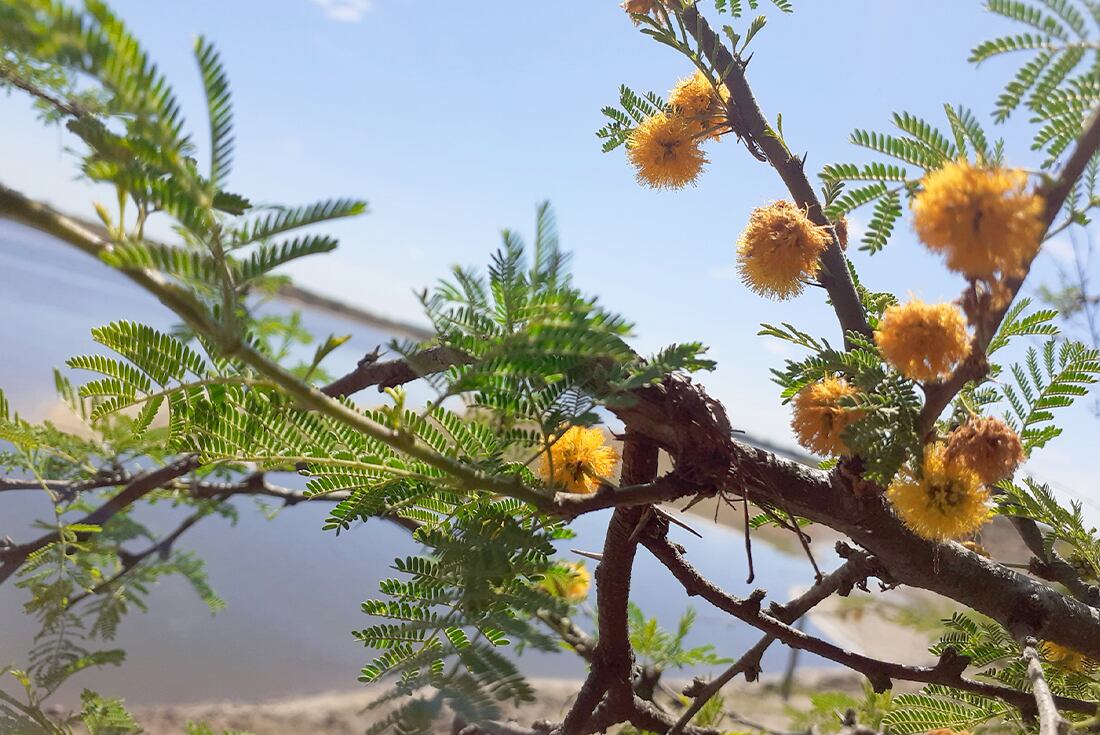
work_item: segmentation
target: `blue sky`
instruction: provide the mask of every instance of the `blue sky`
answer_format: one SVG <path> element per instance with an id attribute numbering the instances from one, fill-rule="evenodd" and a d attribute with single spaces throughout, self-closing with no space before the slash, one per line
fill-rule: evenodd
<path id="1" fill-rule="evenodd" d="M 413 290 L 430 285 L 454 264 L 484 264 L 503 226 L 529 233 L 536 203 L 549 198 L 557 210 L 563 245 L 574 253 L 576 282 L 637 323 L 637 347 L 648 352 L 670 342 L 699 339 L 709 344 L 720 370 L 700 380 L 726 404 L 734 424 L 779 441 L 789 441 L 788 417 L 767 374 L 789 352 L 755 335 L 759 321 L 788 321 L 836 340 L 839 328 L 816 291 L 782 305 L 761 300 L 742 288 L 734 275 L 734 242 L 751 209 L 785 195 L 775 174 L 731 139 L 709 146 L 710 167 L 695 188 L 659 193 L 637 186 L 621 151 L 603 155 L 593 133 L 602 123 L 599 107 L 616 101 L 619 83 L 662 93 L 691 70 L 684 59 L 638 34 L 613 0 L 454 3 L 401 0 L 189 0 L 115 0 L 115 6 L 173 82 L 201 143 L 205 140 L 200 89 L 191 54 L 193 38 L 203 32 L 220 48 L 233 84 L 238 144 L 231 187 L 255 200 L 297 203 L 332 196 L 358 196 L 370 201 L 370 215 L 330 228 L 344 243 L 336 254 L 309 259 L 288 271 L 303 284 L 380 312 L 415 320 L 419 316 Z M 964 103 L 985 114 L 1013 66 L 993 62 L 977 70 L 965 60 L 975 42 L 1014 28 L 984 11 L 977 0 L 928 0 L 919 4 L 888 0 L 796 0 L 793 17 L 769 11 L 769 25 L 758 37 L 748 75 L 769 118 L 781 112 L 791 148 L 808 152 L 809 171 L 833 161 L 869 159 L 845 141 L 853 127 L 887 129 L 890 112 L 907 110 L 940 123 L 943 102 Z M 5 183 L 73 211 L 90 214 L 91 188 L 77 181 L 65 131 L 41 129 L 22 97 L 0 98 L 0 176 Z M 855 255 L 864 280 L 873 288 L 935 300 L 955 298 L 962 285 L 920 247 L 905 222 L 884 255 Z M 1071 409 L 1069 435 L 1032 461 L 1037 473 L 1086 495 L 1100 463 L 1087 449 L 1098 424 L 1084 405 Z M 1003 126 L 1013 164 L 1034 165 L 1025 124 Z M 1052 259 L 1065 256 L 1066 242 L 1055 242 L 1035 278 L 1050 278 Z"/>

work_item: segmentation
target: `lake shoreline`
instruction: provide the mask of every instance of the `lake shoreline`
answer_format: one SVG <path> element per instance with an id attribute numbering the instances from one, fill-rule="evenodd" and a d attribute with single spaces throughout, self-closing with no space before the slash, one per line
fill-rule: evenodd
<path id="1" fill-rule="evenodd" d="M 391 707 L 367 708 L 375 699 L 390 689 L 383 684 L 353 690 L 337 691 L 308 696 L 273 699 L 253 702 L 243 701 L 210 702 L 192 705 L 135 708 L 134 715 L 146 735 L 178 735 L 187 721 L 204 721 L 217 732 L 227 729 L 243 730 L 258 735 L 288 735 L 292 733 L 323 732 L 327 735 L 360 735 L 365 728 L 382 717 Z M 766 727 L 783 731 L 791 725 L 787 707 L 807 708 L 810 694 L 826 690 L 844 692 L 857 698 L 862 696 L 862 677 L 846 670 L 807 668 L 799 671 L 790 700 L 785 702 L 780 693 L 780 675 L 765 676 L 755 683 L 738 680 L 724 688 L 725 708 Z M 559 678 L 531 678 L 530 682 L 536 691 L 536 701 L 517 708 L 506 706 L 502 708 L 502 721 L 512 721 L 527 727 L 538 720 L 559 721 L 582 684 L 581 679 Z M 679 691 L 688 682 L 671 678 L 667 683 L 671 691 Z M 449 727 L 450 717 L 439 724 Z M 671 710 L 666 696 L 661 702 Z"/>

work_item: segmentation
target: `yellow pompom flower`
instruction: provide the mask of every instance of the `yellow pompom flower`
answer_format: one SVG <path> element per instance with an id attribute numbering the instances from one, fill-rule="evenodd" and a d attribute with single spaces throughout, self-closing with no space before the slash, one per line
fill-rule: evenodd
<path id="1" fill-rule="evenodd" d="M 632 131 L 627 141 L 627 157 L 635 168 L 638 181 L 653 188 L 681 188 L 695 181 L 708 161 L 700 147 L 700 141 L 693 136 L 693 124 L 682 115 L 659 113 L 648 118 Z"/>
<path id="2" fill-rule="evenodd" d="M 842 401 L 855 395 L 858 391 L 841 378 L 827 377 L 822 381 L 810 384 L 801 389 L 793 399 L 793 409 L 791 425 L 799 442 L 804 447 L 821 455 L 842 455 L 850 453 L 840 436 L 846 428 L 864 415 L 863 411 L 842 405 Z"/>
<path id="3" fill-rule="evenodd" d="M 1073 649 L 1054 642 L 1044 641 L 1040 647 L 1041 653 L 1051 663 L 1063 669 L 1077 673 L 1082 673 L 1092 666 L 1092 662 L 1083 654 Z"/>
<path id="4" fill-rule="evenodd" d="M 719 138 L 719 132 L 714 128 L 723 122 L 726 102 L 729 98 L 729 92 L 723 84 L 717 93 L 710 81 L 702 72 L 697 70 L 694 75 L 680 80 L 670 93 L 669 101 L 696 129 L 696 134 L 705 134 L 709 138 Z"/>
<path id="5" fill-rule="evenodd" d="M 738 268 L 742 279 L 749 288 L 758 294 L 779 299 L 787 299 L 802 292 L 805 280 L 815 276 L 819 268 L 819 258 L 830 242 L 830 233 L 826 228 L 817 226 L 807 217 L 804 211 L 788 201 L 779 201 L 753 211 L 748 225 L 741 235 L 738 246 Z"/>
<path id="6" fill-rule="evenodd" d="M 917 298 L 906 303 L 893 305 L 887 308 L 875 333 L 875 340 L 887 361 L 904 376 L 917 381 L 939 380 L 949 375 L 955 366 L 969 355 L 970 345 L 965 319 L 961 311 L 951 303 L 927 304 Z"/>
<path id="7" fill-rule="evenodd" d="M 573 603 L 581 602 L 586 599 L 591 585 L 591 576 L 583 562 L 576 562 L 563 565 L 565 574 L 547 575 L 542 581 L 541 586 L 551 594 Z"/>
<path id="8" fill-rule="evenodd" d="M 1044 227 L 1042 220 L 1045 204 L 1042 197 L 1028 190 L 1026 172 L 1014 169 L 973 167 L 965 160 L 949 163 L 924 177 L 922 190 L 912 202 L 915 229 L 919 237 L 930 249 L 944 254 L 949 268 L 970 278 L 992 280 L 995 274 L 1021 275 L 1038 250 Z"/>
<path id="9" fill-rule="evenodd" d="M 961 426 L 952 431 L 948 437 L 945 451 L 947 459 L 961 461 L 975 471 L 983 483 L 993 483 L 1011 476 L 1024 458 L 1024 450 L 1019 436 L 1002 420 L 992 417 L 971 417 Z"/>
<path id="10" fill-rule="evenodd" d="M 618 459 L 617 453 L 612 447 L 606 446 L 604 433 L 598 428 L 588 428 L 575 426 L 568 429 L 541 458 L 540 473 L 545 483 L 569 492 L 588 494 L 595 492 L 600 484 L 600 479 L 610 475 Z"/>
<path id="11" fill-rule="evenodd" d="M 962 463 L 946 461 L 942 445 L 926 446 L 919 476 L 914 472 L 904 471 L 890 484 L 887 495 L 897 515 L 908 528 L 921 537 L 936 541 L 962 539 L 976 532 L 990 517 L 989 495 L 975 472 Z"/>

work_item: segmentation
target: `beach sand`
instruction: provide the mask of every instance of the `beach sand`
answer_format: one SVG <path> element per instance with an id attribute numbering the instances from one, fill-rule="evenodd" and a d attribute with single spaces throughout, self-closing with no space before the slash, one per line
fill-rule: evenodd
<path id="1" fill-rule="evenodd" d="M 362 689 L 261 702 L 216 702 L 184 706 L 144 708 L 135 710 L 135 718 L 145 729 L 146 735 L 178 735 L 187 721 L 204 721 L 219 733 L 224 729 L 242 730 L 259 735 L 297 735 L 307 733 L 324 733 L 328 735 L 359 735 L 385 712 L 388 708 L 366 709 L 388 687 L 373 686 Z M 780 695 L 778 677 L 766 677 L 755 684 L 737 680 L 724 689 L 725 709 L 766 727 L 781 729 L 789 727 L 788 707 L 805 708 L 813 692 L 826 690 L 847 692 L 858 698 L 862 696 L 861 678 L 851 673 L 833 669 L 805 669 L 800 672 L 790 700 L 785 703 Z M 541 678 L 530 680 L 537 692 L 537 701 L 526 705 L 520 710 L 505 707 L 503 721 L 513 720 L 526 727 L 539 720 L 560 721 L 580 686 L 579 680 Z M 686 682 L 669 680 L 668 685 L 678 691 Z M 450 718 L 446 718 L 441 727 L 448 732 Z"/>

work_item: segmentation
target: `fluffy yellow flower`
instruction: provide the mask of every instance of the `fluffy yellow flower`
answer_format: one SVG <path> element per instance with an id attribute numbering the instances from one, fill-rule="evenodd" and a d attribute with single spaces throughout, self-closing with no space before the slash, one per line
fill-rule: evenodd
<path id="1" fill-rule="evenodd" d="M 1071 648 L 1053 642 L 1043 641 L 1040 647 L 1041 652 L 1049 662 L 1061 668 L 1078 673 L 1082 673 L 1092 666 L 1092 662 L 1083 654 Z"/>
<path id="2" fill-rule="evenodd" d="M 627 157 L 635 168 L 638 181 L 654 188 L 681 188 L 695 181 L 708 161 L 700 147 L 700 141 L 693 136 L 693 124 L 682 115 L 659 113 L 648 118 L 632 131 L 627 142 Z"/>
<path id="3" fill-rule="evenodd" d="M 576 562 L 564 564 L 565 575 L 558 575 L 546 576 L 541 583 L 543 588 L 552 594 L 569 602 L 576 603 L 586 599 L 591 585 L 591 576 L 583 562 Z"/>
<path id="4" fill-rule="evenodd" d="M 887 308 L 875 333 L 875 340 L 887 361 L 906 377 L 918 381 L 931 381 L 945 378 L 956 365 L 967 357 L 971 349 L 964 316 L 958 308 L 951 304 L 927 304 L 915 298 L 905 304 L 893 305 Z"/>
<path id="5" fill-rule="evenodd" d="M 723 122 L 726 102 L 730 95 L 724 84 L 720 88 L 720 92 L 716 92 L 710 81 L 702 72 L 697 70 L 693 76 L 681 79 L 670 93 L 669 102 L 678 109 L 680 113 L 695 126 L 697 134 L 705 134 L 709 138 L 717 138 L 720 134 L 715 128 Z"/>
<path id="6" fill-rule="evenodd" d="M 983 483 L 993 483 L 1011 476 L 1025 456 L 1020 438 L 1004 421 L 991 417 L 972 417 L 948 436 L 946 450 L 947 459 L 963 462 L 977 473 Z"/>
<path id="7" fill-rule="evenodd" d="M 891 483 L 887 495 L 898 516 L 909 529 L 923 538 L 940 541 L 965 538 L 978 530 L 990 517 L 989 495 L 976 474 L 962 463 L 946 461 L 942 445 L 926 446 L 920 474 L 905 471 Z"/>
<path id="8" fill-rule="evenodd" d="M 919 237 L 929 248 L 945 255 L 948 267 L 969 277 L 992 280 L 995 274 L 1020 275 L 1038 250 L 1044 229 L 1042 218 L 1045 205 L 1042 197 L 1027 190 L 1027 173 L 1014 169 L 973 167 L 963 159 L 946 165 L 924 177 L 922 191 L 913 199 L 914 226 Z"/>
<path id="9" fill-rule="evenodd" d="M 800 444 L 810 450 L 823 455 L 842 455 L 850 453 L 841 437 L 843 430 L 863 416 L 863 411 L 841 405 L 842 400 L 855 395 L 858 391 L 841 378 L 827 377 L 823 380 L 806 386 L 797 393 L 793 401 L 792 427 Z"/>
<path id="10" fill-rule="evenodd" d="M 819 268 L 819 258 L 830 242 L 830 232 L 825 228 L 816 226 L 802 210 L 789 201 L 779 201 L 753 211 L 748 225 L 740 237 L 738 248 L 738 267 L 742 279 L 749 288 L 758 294 L 779 299 L 787 299 L 802 292 L 805 280 L 816 275 Z"/>
<path id="11" fill-rule="evenodd" d="M 549 453 L 544 453 L 541 458 L 540 473 L 544 481 L 548 484 L 570 492 L 587 494 L 595 492 L 599 487 L 600 479 L 609 476 L 618 459 L 617 451 L 605 445 L 605 437 L 600 429 L 575 426 L 569 429 L 551 447 Z"/>

